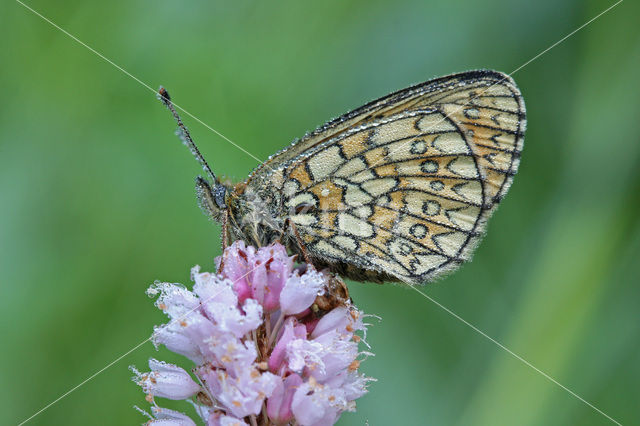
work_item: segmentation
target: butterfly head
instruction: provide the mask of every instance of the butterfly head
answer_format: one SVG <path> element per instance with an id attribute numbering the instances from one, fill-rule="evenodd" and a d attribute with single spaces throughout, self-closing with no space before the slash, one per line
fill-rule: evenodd
<path id="1" fill-rule="evenodd" d="M 220 222 L 222 217 L 223 212 L 227 209 L 228 203 L 227 197 L 230 193 L 230 188 L 219 182 L 215 182 L 213 186 L 204 178 L 201 176 L 196 177 L 196 194 L 200 207 L 206 215 L 216 221 Z"/>

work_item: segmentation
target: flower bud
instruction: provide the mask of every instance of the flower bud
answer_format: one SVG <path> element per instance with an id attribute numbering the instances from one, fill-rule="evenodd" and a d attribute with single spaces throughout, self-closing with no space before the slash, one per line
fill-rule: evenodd
<path id="1" fill-rule="evenodd" d="M 200 390 L 200 386 L 192 380 L 191 376 L 183 369 L 175 365 L 153 359 L 149 359 L 149 366 L 152 371 L 147 373 L 140 373 L 135 370 L 137 383 L 141 386 L 146 393 L 156 397 L 166 398 L 176 400 L 187 399 L 194 395 Z"/>

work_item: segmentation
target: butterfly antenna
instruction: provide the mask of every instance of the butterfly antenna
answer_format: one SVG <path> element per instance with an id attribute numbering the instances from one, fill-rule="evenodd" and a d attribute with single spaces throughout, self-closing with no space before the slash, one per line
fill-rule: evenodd
<path id="1" fill-rule="evenodd" d="M 158 99 L 169 109 L 178 125 L 179 128 L 177 132 L 178 135 L 183 142 L 189 149 L 198 162 L 200 163 L 207 174 L 212 178 L 214 183 L 219 183 L 218 179 L 200 152 L 192 138 L 187 128 L 182 121 L 173 104 L 167 90 L 161 86 L 158 91 Z"/>

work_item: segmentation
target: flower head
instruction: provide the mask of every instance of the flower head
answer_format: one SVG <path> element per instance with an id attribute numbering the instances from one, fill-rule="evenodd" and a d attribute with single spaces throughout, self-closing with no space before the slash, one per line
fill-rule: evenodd
<path id="1" fill-rule="evenodd" d="M 150 372 L 142 373 L 133 368 L 135 381 L 142 387 L 152 405 L 149 424 L 160 425 L 191 425 L 196 423 L 185 414 L 157 406 L 154 398 L 186 399 L 194 405 L 197 415 L 208 425 L 272 424 L 284 424 L 294 422 L 303 426 L 333 425 L 343 412 L 355 410 L 355 400 L 367 392 L 367 384 L 372 380 L 358 372 L 359 363 L 371 353 L 358 351 L 366 328 L 362 313 L 351 304 L 348 298 L 322 297 L 334 288 L 336 278 L 327 273 L 316 271 L 311 265 L 295 269 L 293 259 L 279 243 L 257 249 L 238 241 L 225 250 L 223 257 L 215 260 L 222 274 L 216 275 L 193 268 L 190 275 L 194 284 L 191 291 L 178 284 L 155 283 L 147 293 L 157 297 L 156 304 L 169 318 L 169 322 L 154 329 L 153 342 L 190 359 L 195 364 L 189 373 L 180 367 L 153 359 L 149 361 Z M 338 299 L 340 303 L 327 303 Z"/>

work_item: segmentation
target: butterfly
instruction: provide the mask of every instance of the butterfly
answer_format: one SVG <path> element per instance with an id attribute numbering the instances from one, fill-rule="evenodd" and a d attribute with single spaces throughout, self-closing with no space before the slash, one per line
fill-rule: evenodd
<path id="1" fill-rule="evenodd" d="M 203 167 L 211 182 L 200 176 L 196 178 L 196 192 L 202 210 L 212 219 L 222 224 L 223 248 L 231 241 L 240 239 L 255 246 L 264 246 L 278 240 L 317 268 L 327 268 L 343 277 L 358 281 L 405 283 L 411 285 L 430 282 L 469 259 L 483 235 L 487 221 L 508 190 L 519 165 L 526 123 L 525 105 L 519 90 L 509 75 L 489 70 L 478 70 L 449 75 L 406 88 L 373 101 L 328 122 L 274 155 L 254 170 L 244 182 L 233 184 L 219 180 L 202 156 L 174 108 L 166 89 L 160 88 L 159 98 L 170 109 L 179 125 L 178 133 Z"/>

